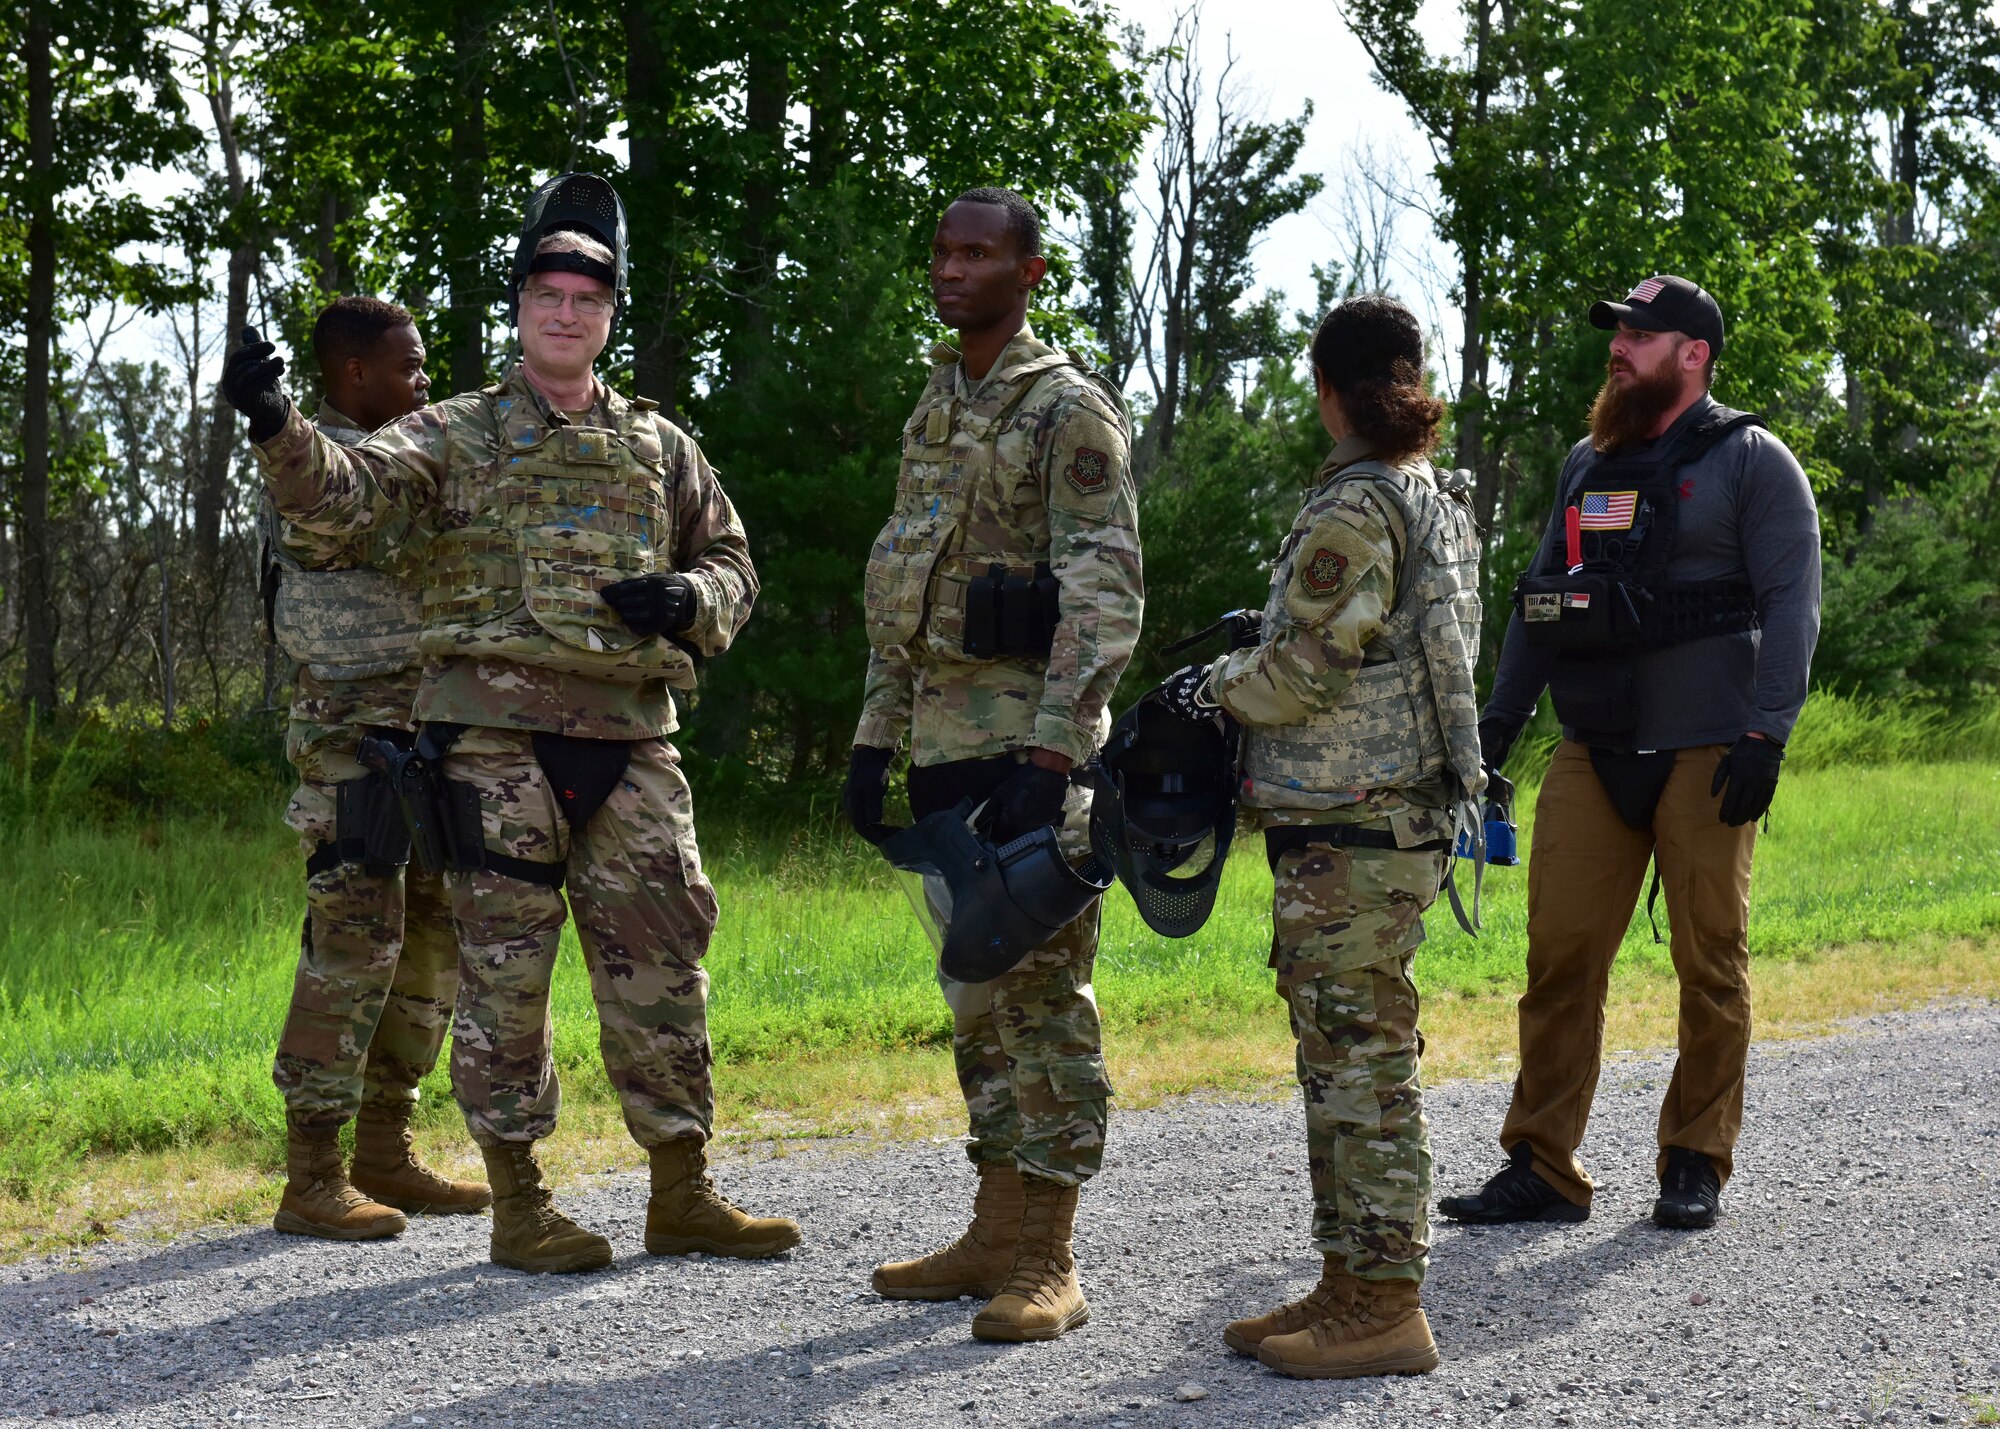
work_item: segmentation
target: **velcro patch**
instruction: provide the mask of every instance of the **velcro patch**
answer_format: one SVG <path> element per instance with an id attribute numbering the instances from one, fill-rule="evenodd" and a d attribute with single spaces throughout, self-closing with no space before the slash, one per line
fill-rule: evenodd
<path id="1" fill-rule="evenodd" d="M 1300 577 L 1307 590 L 1318 595 L 1331 595 L 1341 588 L 1348 566 L 1347 557 L 1321 546 L 1300 565 Z"/>
<path id="2" fill-rule="evenodd" d="M 1093 448 L 1080 446 L 1075 449 L 1073 460 L 1064 472 L 1065 477 L 1074 488 L 1085 494 L 1095 494 L 1104 488 L 1109 477 L 1110 461 L 1107 453 Z"/>

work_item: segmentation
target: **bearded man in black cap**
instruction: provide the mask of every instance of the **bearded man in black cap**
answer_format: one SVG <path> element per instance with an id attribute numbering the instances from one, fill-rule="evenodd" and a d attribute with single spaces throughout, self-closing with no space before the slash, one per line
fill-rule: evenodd
<path id="1" fill-rule="evenodd" d="M 1656 1223 L 1685 1229 L 1713 1224 L 1740 1128 L 1750 1026 L 1747 914 L 1756 823 L 1769 809 L 1787 740 L 1805 698 L 1820 614 L 1818 514 L 1799 462 L 1759 418 L 1720 406 L 1708 393 L 1725 338 L 1716 300 L 1688 279 L 1660 274 L 1589 310 L 1592 326 L 1611 331 L 1607 377 L 1591 409 L 1591 435 L 1568 454 L 1543 542 L 1514 592 L 1515 606 L 1480 729 L 1483 760 L 1497 770 L 1547 688 L 1565 736 L 1541 785 L 1530 854 L 1528 985 L 1519 1005 L 1520 1069 L 1500 1139 L 1509 1163 L 1475 1194 L 1442 1199 L 1439 1210 L 1461 1222 L 1580 1221 L 1587 1217 L 1595 1184 L 1576 1157 L 1599 1077 L 1608 973 L 1651 861 L 1671 919 L 1671 951 L 1681 989 L 1678 1061 L 1659 1116 Z"/>

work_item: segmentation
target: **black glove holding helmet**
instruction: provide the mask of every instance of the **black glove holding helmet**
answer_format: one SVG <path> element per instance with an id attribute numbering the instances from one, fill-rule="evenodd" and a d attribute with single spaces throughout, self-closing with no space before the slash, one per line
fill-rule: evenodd
<path id="1" fill-rule="evenodd" d="M 1228 612 L 1223 618 L 1224 631 L 1228 649 L 1232 651 L 1256 647 L 1262 640 L 1263 611 L 1245 608 Z"/>
<path id="2" fill-rule="evenodd" d="M 248 435 L 253 443 L 261 443 L 276 435 L 283 428 L 291 403 L 278 382 L 286 367 L 284 360 L 275 355 L 275 345 L 261 339 L 256 327 L 246 327 L 241 334 L 241 345 L 225 359 L 219 387 L 228 404 L 247 419 Z"/>
<path id="3" fill-rule="evenodd" d="M 1220 706 L 1205 690 L 1212 667 L 1208 665 L 1189 665 L 1169 676 L 1157 689 L 1162 705 L 1178 717 L 1191 722 L 1212 719 L 1219 713 Z"/>
<path id="4" fill-rule="evenodd" d="M 894 752 L 891 748 L 857 745 L 851 749 L 849 770 L 841 795 L 842 809 L 855 831 L 872 842 L 877 838 L 884 820 L 884 803 L 890 765 Z"/>
<path id="5" fill-rule="evenodd" d="M 992 792 L 978 823 L 979 832 L 997 846 L 1035 830 L 1055 824 L 1062 819 L 1070 781 L 1069 774 L 1029 762 L 1023 764 Z"/>
<path id="6" fill-rule="evenodd" d="M 681 574 L 649 574 L 619 581 L 603 587 L 600 594 L 631 630 L 640 635 L 676 634 L 692 625 L 697 613 L 697 594 L 691 579 Z"/>
<path id="7" fill-rule="evenodd" d="M 1496 716 L 1488 715 L 1480 720 L 1477 727 L 1480 744 L 1482 764 L 1491 771 L 1497 772 L 1503 769 L 1509 754 L 1520 733 L 1520 727 L 1503 720 Z"/>
<path id="8" fill-rule="evenodd" d="M 1720 820 L 1731 828 L 1758 820 L 1768 811 L 1774 796 L 1784 755 L 1782 746 L 1774 740 L 1746 733 L 1737 740 L 1719 762 L 1711 786 L 1711 796 L 1721 795 Z"/>

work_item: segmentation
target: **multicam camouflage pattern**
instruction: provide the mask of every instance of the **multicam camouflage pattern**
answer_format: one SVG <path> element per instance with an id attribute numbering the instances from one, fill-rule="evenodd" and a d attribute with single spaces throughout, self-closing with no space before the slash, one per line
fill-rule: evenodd
<path id="1" fill-rule="evenodd" d="M 457 990 L 458 952 L 449 899 L 440 877 L 415 867 L 378 878 L 348 863 L 307 878 L 307 920 L 292 1000 L 272 1071 L 289 1112 L 319 1126 L 349 1120 L 362 1104 L 407 1108 L 417 1100 L 419 1080 L 436 1064 Z M 285 816 L 307 857 L 336 834 L 336 786 L 366 774 L 354 755 L 368 727 L 409 729 L 417 679 L 413 630 L 403 629 L 406 652 L 387 674 L 366 678 L 324 678 L 307 666 L 298 671 L 287 736 L 288 754 L 301 778 Z M 302 532 L 274 531 L 293 559 L 352 560 L 363 554 L 347 543 L 309 540 Z M 320 427 L 337 441 L 361 440 L 365 435 L 323 403 Z M 328 572 L 340 580 L 374 576 L 370 571 Z"/>
<path id="2" fill-rule="evenodd" d="M 1394 468 L 1366 459 L 1370 444 L 1350 437 L 1336 448 L 1280 551 L 1273 573 L 1262 643 L 1219 661 L 1211 684 L 1221 705 L 1245 724 L 1245 802 L 1263 808 L 1331 808 L 1352 803 L 1365 791 L 1418 785 L 1442 773 L 1455 774 L 1470 795 L 1482 788 L 1472 676 L 1479 636 L 1478 541 L 1461 481 L 1440 479 L 1421 457 Z"/>
<path id="3" fill-rule="evenodd" d="M 893 748 L 908 734 L 913 761 L 927 765 L 1041 746 L 1081 762 L 1109 730 L 1109 700 L 1138 638 L 1144 598 L 1134 488 L 1129 466 L 1129 425 L 1117 392 L 1064 354 L 1036 340 L 1024 325 L 980 383 L 968 380 L 954 350 L 941 344 L 931 355 L 938 366 L 905 430 L 896 506 L 870 554 L 864 592 L 872 651 L 856 744 Z M 1059 584 L 1059 618 L 1049 660 L 968 658 L 962 649 L 968 578 L 996 563 L 1023 575 L 1046 560 Z"/>
<path id="4" fill-rule="evenodd" d="M 307 877 L 307 918 L 292 1000 L 278 1046 L 272 1075 L 290 1113 L 312 1126 L 331 1126 L 350 1120 L 363 1104 L 406 1110 L 418 1101 L 418 1083 L 437 1063 L 458 988 L 459 957 L 449 895 L 440 876 L 414 867 L 376 878 L 354 864 L 344 864 Z M 301 782 L 291 799 L 285 821 L 300 834 L 303 854 L 334 838 L 337 784 L 367 772 L 354 759 L 351 745 L 346 750 L 322 745 L 305 750 L 299 761 Z"/>
<path id="5" fill-rule="evenodd" d="M 443 763 L 445 775 L 479 790 L 487 847 L 532 862 L 562 864 L 600 1022 L 604 1064 L 633 1138 L 648 1149 L 679 1137 L 707 1137 L 712 1121 L 711 1057 L 705 1015 L 708 976 L 700 965 L 719 911 L 714 891 L 702 872 L 688 786 L 665 739 L 634 741 L 625 775 L 579 835 L 571 830 L 525 733 L 473 728 Z M 475 1140 L 486 1146 L 540 1140 L 553 1130 L 561 1097 L 551 1047 L 550 987 L 566 912 L 563 892 L 484 870 L 453 878 L 451 892 L 463 938 L 463 980 L 453 1026 L 452 1083 Z"/>
<path id="6" fill-rule="evenodd" d="M 419 719 L 615 739 L 650 739 L 677 727 L 670 687 L 690 688 L 695 677 L 687 651 L 720 654 L 747 619 L 757 588 L 741 523 L 695 443 L 640 399 L 628 401 L 599 384 L 593 409 L 580 421 L 553 409 L 517 369 L 498 385 L 433 405 L 387 426 L 350 451 L 319 437 L 297 416 L 258 450 L 273 503 L 294 526 L 319 535 L 368 538 L 383 549 L 420 554 L 425 589 L 424 678 L 416 706 Z M 596 594 L 602 586 L 625 576 L 655 571 L 684 573 L 697 588 L 697 620 L 673 639 L 633 636 Z"/>

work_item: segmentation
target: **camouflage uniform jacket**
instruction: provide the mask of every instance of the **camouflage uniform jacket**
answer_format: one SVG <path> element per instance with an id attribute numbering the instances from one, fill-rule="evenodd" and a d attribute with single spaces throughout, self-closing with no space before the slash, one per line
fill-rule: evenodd
<path id="1" fill-rule="evenodd" d="M 354 745 L 362 727 L 413 729 L 413 708 L 421 674 L 414 624 L 408 630 L 408 658 L 390 672 L 355 677 L 304 661 L 295 662 L 293 699 L 289 711 L 288 756 L 296 763 L 320 748 Z M 266 500 L 264 507 L 267 578 L 297 583 L 296 567 L 315 573 L 359 574 L 372 586 L 382 583 L 384 576 L 355 569 L 372 565 L 377 554 L 366 542 L 315 535 L 282 520 Z M 312 424 L 324 435 L 346 447 L 365 441 L 369 434 L 323 399 Z M 363 637 L 378 640 L 384 632 L 370 631 Z M 417 615 L 413 596 L 408 617 Z M 333 585 L 323 579 L 317 583 L 323 590 Z M 380 602 L 366 601 L 371 610 Z"/>
<path id="2" fill-rule="evenodd" d="M 500 383 L 414 412 L 349 450 L 318 436 L 294 411 L 282 430 L 258 449 L 272 502 L 294 526 L 323 536 L 368 536 L 385 549 L 418 555 L 425 585 L 424 672 L 415 710 L 418 719 L 626 740 L 656 737 L 678 727 L 669 687 L 692 688 L 695 656 L 725 651 L 747 619 L 758 588 L 741 523 L 697 445 L 642 399 L 627 401 L 598 383 L 593 407 L 581 420 L 552 408 L 518 367 Z M 614 580 L 655 570 L 687 575 L 698 596 L 695 622 L 671 640 L 627 631 L 596 592 Z"/>
<path id="3" fill-rule="evenodd" d="M 1079 762 L 1100 744 L 1109 728 L 1109 700 L 1138 640 L 1144 600 L 1135 490 L 1129 466 L 1129 423 L 1115 388 L 1022 327 L 981 382 L 969 380 L 955 350 L 940 343 L 926 390 L 905 428 L 895 509 L 871 551 L 865 593 L 872 650 L 855 744 L 893 748 L 908 734 L 914 763 L 925 766 L 1042 746 Z M 967 656 L 962 645 L 968 580 L 997 563 L 1025 575 L 1046 561 L 1057 584 L 1055 632 L 1048 659 Z"/>
<path id="4" fill-rule="evenodd" d="M 1387 489 L 1394 476 L 1343 472 L 1372 454 L 1370 442 L 1349 436 L 1330 455 L 1275 561 L 1261 644 L 1218 660 L 1209 683 L 1220 704 L 1246 726 L 1244 801 L 1259 810 L 1265 825 L 1385 820 L 1404 847 L 1450 836 L 1455 764 L 1439 706 L 1448 702 L 1467 731 L 1477 722 L 1470 676 L 1478 638 L 1477 547 L 1468 509 L 1442 492 L 1429 463 L 1417 458 L 1394 468 L 1407 479 L 1399 494 Z M 1411 516 L 1424 525 L 1427 511 L 1438 518 L 1417 534 L 1426 547 L 1413 564 L 1405 560 Z M 1428 650 L 1427 626 L 1442 629 L 1444 651 Z"/>

